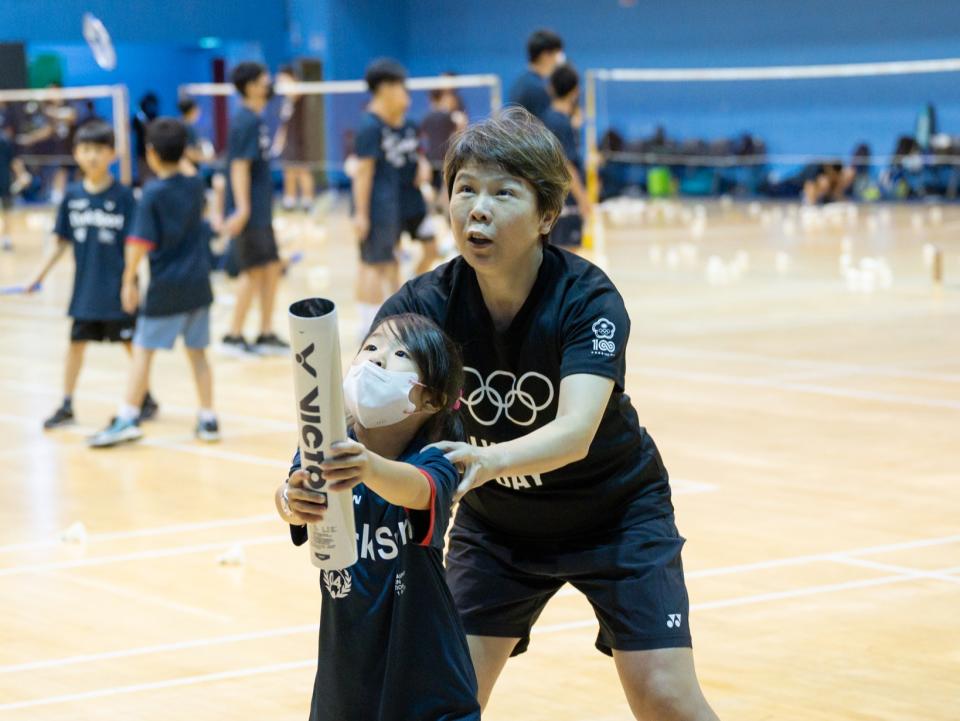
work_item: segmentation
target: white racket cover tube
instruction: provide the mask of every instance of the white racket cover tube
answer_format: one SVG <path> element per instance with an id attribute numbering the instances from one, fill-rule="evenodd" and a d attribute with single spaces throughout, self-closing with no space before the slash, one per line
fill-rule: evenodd
<path id="1" fill-rule="evenodd" d="M 342 393 L 341 359 L 336 307 L 332 301 L 320 298 L 308 298 L 293 303 L 289 309 L 290 340 L 293 353 L 293 373 L 301 466 L 309 475 L 308 484 L 311 489 L 327 493 L 327 509 L 323 522 L 307 526 L 311 564 L 323 570 L 337 570 L 349 567 L 357 561 L 357 549 L 352 491 L 327 491 L 319 466 L 331 449 L 333 443 L 347 439 L 346 424 Z"/>

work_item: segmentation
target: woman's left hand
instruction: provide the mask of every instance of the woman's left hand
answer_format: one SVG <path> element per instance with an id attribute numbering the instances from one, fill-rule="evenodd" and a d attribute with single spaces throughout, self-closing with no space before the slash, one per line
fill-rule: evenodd
<path id="1" fill-rule="evenodd" d="M 436 448 L 442 452 L 449 461 L 462 470 L 463 475 L 455 496 L 455 500 L 460 500 L 467 492 L 488 482 L 499 476 L 500 472 L 494 446 L 480 447 L 461 442 L 443 441 L 431 444 L 426 448 Z"/>
<path id="2" fill-rule="evenodd" d="M 320 465 L 323 478 L 327 482 L 329 490 L 336 491 L 343 491 L 351 489 L 357 485 L 366 482 L 372 474 L 372 466 L 374 462 L 374 455 L 360 443 L 352 440 L 333 443 L 331 454 Z"/>

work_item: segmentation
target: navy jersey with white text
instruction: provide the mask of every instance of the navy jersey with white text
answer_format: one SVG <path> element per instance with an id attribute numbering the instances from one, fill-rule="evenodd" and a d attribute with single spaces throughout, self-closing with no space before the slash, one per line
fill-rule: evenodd
<path id="1" fill-rule="evenodd" d="M 70 317 L 80 320 L 123 320 L 131 317 L 122 310 L 120 295 L 124 265 L 125 241 L 132 224 L 136 203 L 132 190 L 116 181 L 100 193 L 90 193 L 84 189 L 82 182 L 76 182 L 68 187 L 57 214 L 54 231 L 58 237 L 72 243 L 75 260 L 74 284 L 68 313 Z"/>
<path id="2" fill-rule="evenodd" d="M 428 480 L 432 488 L 430 510 L 412 511 L 390 504 L 362 484 L 353 489 L 359 561 L 351 567 L 338 571 L 320 571 L 322 598 L 318 665 L 310 716 L 311 721 L 479 721 L 476 680 L 461 623 L 445 579 L 442 556 L 445 536 L 458 479 L 456 468 L 436 449 L 422 450 L 423 442 L 414 442 L 397 460 L 414 465 Z M 291 536 L 298 545 L 307 541 L 306 527 L 291 526 Z M 298 450 L 291 471 L 300 467 Z"/>

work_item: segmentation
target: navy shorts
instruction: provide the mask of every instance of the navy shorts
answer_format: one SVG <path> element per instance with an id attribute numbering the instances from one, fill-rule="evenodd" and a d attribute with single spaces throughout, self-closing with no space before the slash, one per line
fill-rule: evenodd
<path id="1" fill-rule="evenodd" d="M 511 655 L 523 653 L 528 647 L 531 629 L 548 601 L 566 582 L 585 595 L 593 608 L 600 627 L 595 647 L 610 656 L 613 650 L 631 651 L 692 646 L 688 616 L 689 606 L 680 553 L 685 541 L 679 534 L 672 515 L 638 522 L 628 527 L 584 538 L 559 542 L 512 538 L 492 531 L 461 505 L 450 535 L 447 563 L 447 578 L 467 635 L 520 638 Z"/>
<path id="2" fill-rule="evenodd" d="M 278 249 L 272 226 L 260 227 L 253 227 L 247 226 L 239 236 L 233 239 L 232 245 L 236 269 L 241 273 L 247 270 L 266 265 L 279 260 Z"/>
<path id="3" fill-rule="evenodd" d="M 432 223 L 426 222 L 427 218 L 426 212 L 410 218 L 405 219 L 403 223 L 403 229 L 409 236 L 412 241 L 427 242 L 435 240 L 435 234 Z"/>
<path id="4" fill-rule="evenodd" d="M 71 328 L 70 338 L 72 342 L 132 342 L 136 323 L 136 319 L 132 317 L 128 319 L 116 320 L 90 320 L 74 319 Z"/>
<path id="5" fill-rule="evenodd" d="M 583 223 L 583 217 L 577 213 L 572 213 L 567 215 L 562 215 L 557 221 L 549 237 L 550 243 L 561 247 L 579 247 L 582 245 Z"/>
<path id="6" fill-rule="evenodd" d="M 385 222 L 372 219 L 367 237 L 360 242 L 360 253 L 361 261 L 367 264 L 379 264 L 396 262 L 395 248 L 400 239 L 402 229 L 399 222 Z"/>

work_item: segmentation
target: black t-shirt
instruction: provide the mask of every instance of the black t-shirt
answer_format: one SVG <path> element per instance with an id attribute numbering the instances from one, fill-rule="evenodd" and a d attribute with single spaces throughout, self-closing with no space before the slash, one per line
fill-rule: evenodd
<path id="1" fill-rule="evenodd" d="M 233 160 L 250 160 L 250 216 L 247 224 L 248 228 L 268 228 L 272 221 L 272 196 L 273 192 L 269 156 L 271 141 L 267 125 L 261 117 L 245 106 L 241 106 L 232 118 L 228 137 L 227 172 L 228 185 L 227 192 L 227 213 L 233 212 L 235 205 L 230 179 L 229 167 Z"/>
<path id="2" fill-rule="evenodd" d="M 653 440 L 640 425 L 634 408 L 624 391 L 627 342 L 631 325 L 621 295 L 606 275 L 587 260 L 548 245 L 532 291 L 506 332 L 498 333 L 485 306 L 474 270 L 460 257 L 408 282 L 382 306 L 375 323 L 387 316 L 405 312 L 419 313 L 436 321 L 463 349 L 466 378 L 461 412 L 469 440 L 474 445 L 485 446 L 516 439 L 542 427 L 556 418 L 560 380 L 571 374 L 590 374 L 612 379 L 615 385 L 587 458 L 541 475 L 499 478 L 467 494 L 461 504 L 462 514 L 494 530 L 515 537 L 558 539 L 584 535 L 672 513 L 669 479 Z"/>
<path id="3" fill-rule="evenodd" d="M 107 189 L 95 194 L 87 192 L 80 181 L 68 187 L 58 211 L 54 229 L 56 235 L 72 244 L 75 258 L 74 286 L 68 312 L 71 317 L 81 320 L 123 320 L 131 317 L 122 310 L 120 295 L 124 265 L 124 242 L 132 224 L 136 205 L 132 190 L 115 181 Z"/>
<path id="4" fill-rule="evenodd" d="M 450 112 L 438 110 L 433 110 L 425 116 L 420 126 L 421 135 L 424 140 L 424 153 L 434 169 L 441 169 L 450 138 L 456 131 L 456 125 Z"/>
<path id="5" fill-rule="evenodd" d="M 374 159 L 375 167 L 369 207 L 371 223 L 398 223 L 404 216 L 403 200 L 408 197 L 402 187 L 405 177 L 409 177 L 412 189 L 413 176 L 408 175 L 407 169 L 411 153 L 415 158 L 419 145 L 415 125 L 407 122 L 398 127 L 392 127 L 375 114 L 367 112 L 362 117 L 355 139 L 355 153 L 359 158 Z"/>
<path id="6" fill-rule="evenodd" d="M 403 136 L 401 142 L 404 158 L 404 164 L 400 172 L 400 183 L 401 213 L 404 220 L 422 217 L 426 212 L 426 205 L 422 194 L 417 183 L 418 166 L 421 149 L 421 144 L 418 127 L 413 121 L 407 120 L 404 124 L 402 132 Z"/>
<path id="7" fill-rule="evenodd" d="M 203 180 L 198 176 L 189 177 L 176 174 L 167 178 L 152 181 L 145 187 L 128 242 L 143 243 L 149 247 L 150 282 L 141 311 L 145 316 L 164 316 L 188 312 L 210 305 L 213 299 L 210 281 L 209 244 L 212 233 L 203 218 L 205 198 Z"/>
<path id="8" fill-rule="evenodd" d="M 508 103 L 522 106 L 534 115 L 541 118 L 550 106 L 550 97 L 547 91 L 545 79 L 533 71 L 529 69 L 516 80 L 510 90 Z"/>
<path id="9" fill-rule="evenodd" d="M 16 156 L 16 150 L 14 144 L 4 136 L 0 134 L 0 197 L 4 197 L 10 195 L 10 190 L 12 175 L 12 170 L 11 165 Z M 0 132 L 2 132 L 2 127 L 0 127 Z"/>
<path id="10" fill-rule="evenodd" d="M 322 598 L 318 665 L 310 721 L 437 721 L 480 721 L 476 680 L 461 622 L 445 579 L 442 555 L 458 473 L 437 449 L 422 450 L 423 441 L 413 443 L 397 460 L 415 465 L 428 479 L 433 490 L 430 510 L 412 511 L 392 505 L 361 484 L 353 490 L 359 561 L 343 571 L 321 571 L 320 579 Z M 291 527 L 292 540 L 299 545 L 307 540 L 306 527 Z M 301 466 L 298 450 L 290 472 Z"/>
<path id="11" fill-rule="evenodd" d="M 573 127 L 570 116 L 557 111 L 551 107 L 546 110 L 542 117 L 544 124 L 558 139 L 563 149 L 566 158 L 577 170 L 582 181 L 584 176 L 582 162 L 577 135 Z M 566 202 L 570 205 L 576 204 L 572 194 L 568 194 Z"/>

